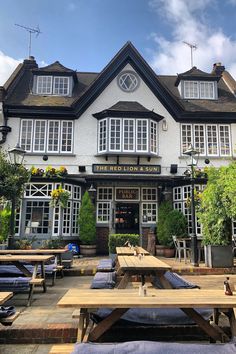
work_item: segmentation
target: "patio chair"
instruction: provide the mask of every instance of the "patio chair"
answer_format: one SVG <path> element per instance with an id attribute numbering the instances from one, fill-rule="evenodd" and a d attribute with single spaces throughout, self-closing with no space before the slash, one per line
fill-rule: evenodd
<path id="1" fill-rule="evenodd" d="M 175 249 L 175 261 L 178 257 L 180 263 L 181 261 L 182 256 L 184 258 L 184 262 L 187 263 L 187 258 L 190 258 L 191 250 L 191 248 L 186 246 L 188 245 L 187 244 L 186 239 L 182 238 L 182 239 L 177 238 L 174 234 L 172 237 L 174 243 Z"/>
<path id="2" fill-rule="evenodd" d="M 235 257 L 236 255 L 236 236 L 232 236 L 232 247 L 233 257 Z"/>

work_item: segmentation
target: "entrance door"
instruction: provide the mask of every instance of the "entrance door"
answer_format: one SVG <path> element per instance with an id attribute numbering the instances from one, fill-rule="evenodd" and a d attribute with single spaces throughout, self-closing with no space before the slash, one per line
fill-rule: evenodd
<path id="1" fill-rule="evenodd" d="M 134 233 L 138 234 L 139 232 L 139 204 L 127 203 L 117 203 L 116 205 L 115 218 L 115 223 L 116 233 Z"/>

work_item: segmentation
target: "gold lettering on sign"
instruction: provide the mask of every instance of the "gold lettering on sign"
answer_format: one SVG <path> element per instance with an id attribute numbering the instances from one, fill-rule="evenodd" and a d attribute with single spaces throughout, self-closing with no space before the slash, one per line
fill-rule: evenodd
<path id="1" fill-rule="evenodd" d="M 96 173 L 131 173 L 136 174 L 140 173 L 143 174 L 160 174 L 161 172 L 161 166 L 159 165 L 126 165 L 102 164 L 97 164 L 99 165 L 94 164 L 93 167 L 93 172 Z"/>

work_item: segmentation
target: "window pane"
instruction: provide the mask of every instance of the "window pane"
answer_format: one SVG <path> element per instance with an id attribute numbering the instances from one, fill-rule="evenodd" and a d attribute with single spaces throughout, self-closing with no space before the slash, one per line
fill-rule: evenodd
<path id="1" fill-rule="evenodd" d="M 110 203 L 104 202 L 100 202 L 98 203 L 97 204 L 97 222 L 100 223 L 105 223 L 109 222 L 110 218 Z"/>
<path id="2" fill-rule="evenodd" d="M 50 217 L 49 216 L 49 201 L 26 201 L 26 207 L 25 222 L 24 226 L 25 234 L 49 234 L 50 229 L 49 224 Z"/>
<path id="3" fill-rule="evenodd" d="M 20 144 L 21 148 L 28 152 L 30 152 L 32 149 L 32 144 L 33 126 L 33 121 L 31 120 L 22 120 L 21 123 L 21 140 Z"/>
<path id="4" fill-rule="evenodd" d="M 144 203 L 142 204 L 143 214 L 141 214 L 147 216 L 147 221 L 148 223 L 152 223 L 157 221 L 157 204 L 155 203 Z"/>
<path id="5" fill-rule="evenodd" d="M 48 124 L 48 148 L 47 146 L 48 151 L 54 152 L 58 152 L 59 150 L 59 133 L 60 125 L 59 121 L 49 121 Z"/>
<path id="6" fill-rule="evenodd" d="M 184 97 L 187 98 L 199 98 L 198 87 L 198 82 L 194 81 L 184 81 Z"/>
<path id="7" fill-rule="evenodd" d="M 50 76 L 38 76 L 37 79 L 37 93 L 40 94 L 51 94 L 52 92 L 52 77 Z"/>
<path id="8" fill-rule="evenodd" d="M 113 198 L 113 189 L 110 187 L 106 188 L 100 187 L 98 189 L 98 200 L 112 200 Z"/>
<path id="9" fill-rule="evenodd" d="M 138 120 L 137 121 L 136 136 L 137 142 L 137 146 L 136 150 L 146 152 L 148 147 L 148 125 L 147 120 L 140 120 L 142 119 Z"/>
<path id="10" fill-rule="evenodd" d="M 192 142 L 192 128 L 191 124 L 182 124 L 181 127 L 182 146 L 182 153 L 187 150 L 189 146 Z"/>
<path id="11" fill-rule="evenodd" d="M 126 151 L 134 151 L 134 120 L 130 119 L 124 119 L 123 130 L 123 150 Z"/>
<path id="12" fill-rule="evenodd" d="M 120 151 L 121 147 L 121 123 L 120 119 L 111 119 L 110 122 L 110 150 L 113 151 Z"/>
<path id="13" fill-rule="evenodd" d="M 220 148 L 220 154 L 224 156 L 226 156 L 230 155 L 230 137 L 229 126 L 225 125 L 221 125 L 220 127 L 219 125 L 219 130 Z"/>
<path id="14" fill-rule="evenodd" d="M 214 83 L 212 82 L 200 82 L 200 98 L 209 99 L 213 99 L 214 97 Z"/>
<path id="15" fill-rule="evenodd" d="M 55 77 L 54 80 L 54 91 L 53 93 L 57 95 L 68 95 L 69 93 L 69 78 L 67 77 Z"/>
<path id="16" fill-rule="evenodd" d="M 157 154 L 157 123 L 153 121 L 151 121 L 151 125 L 150 136 L 151 140 L 150 141 L 151 146 L 150 147 L 150 151 Z"/>
<path id="17" fill-rule="evenodd" d="M 146 201 L 156 201 L 157 199 L 157 189 L 155 188 L 143 188 L 142 191 L 142 199 Z"/>
<path id="18" fill-rule="evenodd" d="M 37 120 L 36 122 L 35 120 L 35 124 L 34 141 L 34 151 L 37 152 L 45 152 L 45 148 L 46 132 L 46 121 L 41 121 Z"/>
<path id="19" fill-rule="evenodd" d="M 105 119 L 100 121 L 99 122 L 99 152 L 102 152 L 107 150 L 107 120 Z"/>
<path id="20" fill-rule="evenodd" d="M 198 152 L 199 150 L 200 155 L 204 155 L 206 154 L 205 149 L 205 140 L 204 129 L 204 125 L 194 125 L 194 147 L 195 147 Z"/>
<path id="21" fill-rule="evenodd" d="M 61 138 L 61 152 L 72 152 L 72 148 L 73 130 L 73 122 L 62 121 Z"/>
<path id="22" fill-rule="evenodd" d="M 217 130 L 217 126 L 215 125 L 207 125 L 207 141 L 208 151 L 208 155 L 218 155 L 218 147 Z"/>

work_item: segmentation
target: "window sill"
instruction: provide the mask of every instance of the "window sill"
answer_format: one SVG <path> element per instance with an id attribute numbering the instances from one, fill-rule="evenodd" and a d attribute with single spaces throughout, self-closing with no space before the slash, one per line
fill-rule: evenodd
<path id="1" fill-rule="evenodd" d="M 47 152 L 43 153 L 45 152 L 38 153 L 30 152 L 26 152 L 25 156 L 41 156 L 43 157 L 45 155 L 50 156 L 54 156 L 58 157 L 63 156 L 75 157 L 76 155 L 73 153 L 45 153 Z"/>

